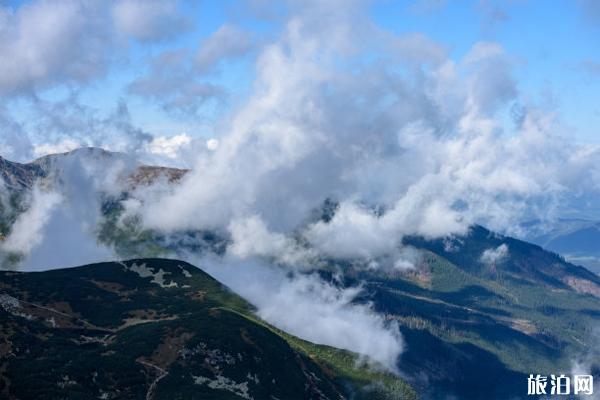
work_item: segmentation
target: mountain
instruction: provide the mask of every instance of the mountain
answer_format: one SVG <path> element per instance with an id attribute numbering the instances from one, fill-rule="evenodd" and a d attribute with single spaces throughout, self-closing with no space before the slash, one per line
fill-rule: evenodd
<path id="1" fill-rule="evenodd" d="M 583 219 L 560 219 L 553 224 L 550 229 L 546 229 L 539 233 L 530 235 L 526 237 L 527 240 L 540 245 L 549 250 L 562 254 L 569 260 L 575 263 L 580 264 L 599 274 L 600 274 L 600 222 Z M 527 224 L 535 226 L 540 224 L 536 221 Z"/>
<path id="2" fill-rule="evenodd" d="M 140 259 L 34 273 L 0 272 L 0 397 L 8 399 L 42 398 L 47 399 L 125 399 L 414 399 L 416 394 L 407 384 L 392 375 L 373 371 L 357 364 L 356 356 L 348 352 L 306 342 L 273 328 L 255 316 L 250 305 L 199 269 L 180 261 L 161 259 Z"/>
<path id="3" fill-rule="evenodd" d="M 412 385 L 426 398 L 493 399 L 526 398 L 527 376 L 532 373 L 548 374 L 569 373 L 577 361 L 588 357 L 598 345 L 597 331 L 600 326 L 600 277 L 583 268 L 570 264 L 556 254 L 547 251 L 538 246 L 494 233 L 480 226 L 474 226 L 468 235 L 451 239 L 427 240 L 418 237 L 404 238 L 405 245 L 419 249 L 422 256 L 415 269 L 406 271 L 371 270 L 358 266 L 334 264 L 324 275 L 344 273 L 346 285 L 362 284 L 366 293 L 359 301 L 370 302 L 377 311 L 398 322 L 407 345 L 398 366 L 406 371 Z M 493 261 L 481 256 L 487 251 L 500 249 L 507 249 Z M 596 380 L 600 379 L 600 358 L 591 367 L 595 372 Z"/>
<path id="4" fill-rule="evenodd" d="M 117 175 L 109 185 L 114 190 L 130 191 L 140 186 L 148 185 L 161 179 L 171 183 L 179 181 L 189 170 L 183 169 L 162 167 L 142 164 L 126 154 L 108 151 L 98 148 L 89 147 L 77 149 L 69 152 L 44 156 L 29 163 L 22 163 L 12 162 L 0 157 L 0 241 L 10 232 L 10 228 L 20 214 L 28 208 L 29 194 L 36 184 L 43 189 L 51 188 L 60 190 L 60 186 L 67 180 L 76 182 L 86 175 L 96 178 L 105 178 L 109 171 L 114 171 Z"/>
<path id="5" fill-rule="evenodd" d="M 374 268 L 360 260 L 321 260 L 320 274 L 332 283 L 352 287 L 361 286 L 364 294 L 355 301 L 370 305 L 387 319 L 398 322 L 406 345 L 398 366 L 419 394 L 428 399 L 509 399 L 526 397 L 528 374 L 550 374 L 570 373 L 574 364 L 587 359 L 599 345 L 597 333 L 600 328 L 600 277 L 585 268 L 571 264 L 559 255 L 548 251 L 539 246 L 492 232 L 480 226 L 473 226 L 468 235 L 432 240 L 416 237 L 405 237 L 402 244 L 420 254 L 414 269 Z M 167 238 L 160 233 L 147 230 L 127 232 L 116 230 L 110 222 L 103 231 L 123 254 L 176 254 L 184 252 L 224 254 L 228 244 L 227 238 L 211 232 L 189 232 Z M 589 366 L 600 382 L 600 360 Z"/>
<path id="6" fill-rule="evenodd" d="M 42 167 L 34 163 L 24 164 L 8 161 L 1 157 L 0 158 L 0 176 L 6 188 L 14 190 L 21 190 L 32 187 L 35 181 L 45 177 L 46 173 Z"/>
<path id="7" fill-rule="evenodd" d="M 572 264 L 560 255 L 541 246 L 492 232 L 481 226 L 473 226 L 467 235 L 430 240 L 420 237 L 404 237 L 401 244 L 418 254 L 414 269 L 374 268 L 363 260 L 345 259 L 319 259 L 319 273 L 333 284 L 363 287 L 362 295 L 355 302 L 369 304 L 388 319 L 399 324 L 406 346 L 397 366 L 422 398 L 495 399 L 525 398 L 528 374 L 568 374 L 576 363 L 586 365 L 600 382 L 600 362 L 594 359 L 593 350 L 600 347 L 597 337 L 600 330 L 600 277 L 585 268 Z M 230 238 L 225 233 L 214 231 L 186 231 L 170 234 L 143 228 L 133 220 L 122 223 L 123 207 L 120 201 L 128 195 L 124 192 L 121 197 L 106 199 L 102 209 L 104 217 L 98 232 L 99 240 L 115 249 L 121 257 L 159 257 L 181 258 L 185 253 L 223 255 L 230 244 Z M 326 201 L 322 209 L 316 210 L 315 218 L 327 222 L 336 214 L 337 204 L 333 201 Z M 295 344 L 299 342 L 281 334 L 291 347 L 299 351 Z M 186 173 L 182 172 L 168 181 L 175 182 Z M 584 225 L 572 224 L 580 231 Z"/>
<path id="8" fill-rule="evenodd" d="M 47 185 L 51 181 L 64 179 L 65 167 L 73 163 L 79 163 L 83 166 L 90 166 L 95 167 L 101 171 L 120 163 L 123 176 L 118 177 L 130 187 L 151 183 L 164 176 L 169 182 L 175 182 L 181 179 L 189 170 L 147 165 L 140 163 L 131 157 L 122 153 L 112 152 L 98 148 L 88 147 L 90 148 L 81 148 L 68 152 L 43 156 L 29 163 L 22 163 L 12 162 L 0 157 L 0 177 L 6 189 L 10 191 L 19 192 L 32 188 L 37 181 Z"/>

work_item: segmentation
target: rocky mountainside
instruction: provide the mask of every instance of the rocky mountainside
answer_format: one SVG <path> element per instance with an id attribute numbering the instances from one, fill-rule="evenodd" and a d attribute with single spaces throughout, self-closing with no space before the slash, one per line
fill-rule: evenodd
<path id="1" fill-rule="evenodd" d="M 24 164 L 9 161 L 1 157 L 0 158 L 0 176 L 6 188 L 14 190 L 21 190 L 31 188 L 36 180 L 44 178 L 47 173 L 40 165 L 34 163 Z"/>
<path id="2" fill-rule="evenodd" d="M 0 397 L 8 399 L 242 399 L 413 399 L 416 393 L 406 384 L 392 375 L 374 372 L 357 364 L 355 356 L 348 352 L 305 342 L 277 330 L 257 318 L 248 304 L 200 270 L 184 262 L 161 259 L 142 259 L 116 263 L 106 263 L 38 273 L 0 272 Z"/>
<path id="3" fill-rule="evenodd" d="M 71 162 L 78 161 L 90 164 L 95 164 L 103 168 L 119 163 L 123 164 L 123 169 L 124 176 L 119 177 L 131 186 L 150 183 L 162 177 L 172 182 L 177 181 L 183 177 L 188 170 L 182 169 L 145 165 L 138 162 L 125 154 L 107 151 L 99 148 L 81 148 L 69 152 L 44 156 L 29 163 L 18 163 L 9 161 L 0 157 L 0 176 L 7 189 L 18 191 L 32 188 L 35 182 L 46 179 L 61 179 L 64 172 L 64 166 Z"/>

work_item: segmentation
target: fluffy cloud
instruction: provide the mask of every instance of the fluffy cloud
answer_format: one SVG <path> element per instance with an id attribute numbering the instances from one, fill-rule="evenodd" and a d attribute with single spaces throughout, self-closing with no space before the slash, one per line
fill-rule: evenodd
<path id="1" fill-rule="evenodd" d="M 588 193 L 600 190 L 600 182 L 595 163 L 600 155 L 597 150 L 577 146 L 565 135 L 554 115 L 540 111 L 532 104 L 525 108 L 513 132 L 508 132 L 501 116 L 519 96 L 511 58 L 497 43 L 477 42 L 461 61 L 449 60 L 443 47 L 420 35 L 401 36 L 390 42 L 390 33 L 359 23 L 363 3 L 357 2 L 340 13 L 326 13 L 337 2 L 294 4 L 294 11 L 279 39 L 263 47 L 258 57 L 253 95 L 220 126 L 219 145 L 216 151 L 200 155 L 195 168 L 178 189 L 161 197 L 146 196 L 140 209 L 145 225 L 165 231 L 202 228 L 227 232 L 244 226 L 231 221 L 254 221 L 253 216 L 259 215 L 265 236 L 259 243 L 267 241 L 267 233 L 278 232 L 271 239 L 278 249 L 289 248 L 288 240 L 305 240 L 324 256 L 375 259 L 398 251 L 403 235 L 420 235 L 431 238 L 464 233 L 472 223 L 480 223 L 505 232 L 525 218 L 551 218 L 557 206 L 575 195 L 583 183 Z M 313 216 L 328 197 L 341 205 L 331 220 L 315 222 Z M 273 248 L 249 247 L 245 243 L 231 248 L 272 256 Z"/>
<path id="2" fill-rule="evenodd" d="M 152 154 L 163 155 L 170 158 L 176 158 L 178 155 L 181 148 L 186 146 L 191 143 L 192 139 L 188 134 L 184 133 L 170 137 L 156 137 L 152 139 L 152 141 L 146 144 L 147 151 Z"/>
<path id="3" fill-rule="evenodd" d="M 303 267 L 310 264 L 315 258 L 315 254 L 311 251 L 300 246 L 297 241 L 287 237 L 283 234 L 270 232 L 261 219 L 257 216 L 252 216 L 242 220 L 235 220 L 230 223 L 228 228 L 233 242 L 227 253 L 239 258 L 244 259 L 256 256 L 270 258 L 279 263 L 294 267 Z"/>
<path id="4" fill-rule="evenodd" d="M 502 262 L 507 258 L 509 254 L 509 250 L 507 244 L 502 244 L 497 247 L 484 250 L 480 258 L 481 262 L 488 265 L 495 265 Z"/>
<path id="5" fill-rule="evenodd" d="M 127 0 L 115 2 L 68 0 L 51 1 L 45 0 L 36 0 L 14 8 L 0 5 L 0 52 L 3 56 L 3 61 L 0 65 L 0 95 L 33 95 L 39 89 L 72 83 L 85 83 L 105 73 L 113 56 L 122 52 L 118 40 L 119 36 L 130 37 L 145 41 L 170 37 L 186 26 L 175 1 L 149 1 Z"/>
<path id="6" fill-rule="evenodd" d="M 106 22 L 102 8 L 95 2 L 82 2 L 65 0 L 54 2 L 42 0 L 21 6 L 16 10 L 6 7 L 0 7 L 0 54 L 4 54 L 0 69 L 0 93 L 5 95 L 20 92 L 28 92 L 53 83 L 69 81 L 79 82 L 86 81 L 104 71 L 108 52 L 106 46 L 107 41 L 106 30 L 103 26 Z"/>
<path id="7" fill-rule="evenodd" d="M 13 160 L 20 161 L 27 159 L 30 157 L 32 149 L 32 144 L 22 125 L 13 119 L 4 109 L 0 107 L 0 155 Z"/>
<path id="8" fill-rule="evenodd" d="M 83 149 L 60 157 L 50 156 L 43 161 L 50 172 L 49 180 L 44 183 L 45 190 L 35 187 L 31 193 L 25 211 L 19 215 L 8 236 L 0 245 L 1 251 L 21 254 L 25 258 L 20 267 L 27 270 L 36 270 L 77 265 L 110 259 L 114 257 L 113 251 L 98 243 L 97 237 L 101 212 L 102 194 L 119 195 L 123 189 L 119 185 L 123 176 L 131 172 L 136 163 L 125 155 L 113 155 L 97 149 Z"/>
<path id="9" fill-rule="evenodd" d="M 275 269 L 255 259 L 247 259 L 242 262 L 217 260 L 207 258 L 199 259 L 192 257 L 189 261 L 201 267 L 258 307 L 258 314 L 263 318 L 279 328 L 310 341 L 350 350 L 367 357 L 381 367 L 397 373 L 398 358 L 404 347 L 403 341 L 396 324 L 386 321 L 384 317 L 373 312 L 369 305 L 355 302 L 356 298 L 361 292 L 360 287 L 343 289 L 322 280 L 316 275 L 289 275 L 281 269 Z"/>
<path id="10" fill-rule="evenodd" d="M 61 202 L 61 198 L 58 194 L 45 192 L 36 187 L 32 193 L 32 198 L 30 202 L 29 210 L 19 216 L 12 227 L 11 231 L 6 240 L 0 243 L 0 249 L 7 252 L 29 254 L 35 247 L 42 243 L 46 235 L 44 230 L 55 207 Z"/>
<path id="11" fill-rule="evenodd" d="M 67 98 L 52 102 L 37 100 L 35 104 L 35 120 L 30 122 L 29 130 L 21 130 L 22 137 L 27 137 L 30 142 L 29 152 L 36 156 L 52 153 L 72 150 L 73 146 L 80 147 L 99 147 L 109 150 L 130 153 L 128 154 L 144 153 L 145 145 L 154 139 L 151 135 L 133 125 L 127 104 L 120 102 L 115 108 L 104 115 L 98 113 L 96 109 L 83 105 L 76 97 L 68 96 Z"/>

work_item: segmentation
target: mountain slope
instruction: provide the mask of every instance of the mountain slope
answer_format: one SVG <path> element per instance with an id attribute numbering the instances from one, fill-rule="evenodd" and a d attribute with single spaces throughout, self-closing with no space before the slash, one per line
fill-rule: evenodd
<path id="1" fill-rule="evenodd" d="M 12 399 L 40 398 L 49 399 L 111 398 L 184 399 L 340 399 L 356 394 L 367 398 L 414 398 L 414 392 L 405 384 L 392 376 L 354 367 L 354 356 L 347 352 L 302 341 L 270 327 L 256 318 L 248 304 L 197 268 L 183 262 L 160 259 L 147 259 L 115 263 L 106 263 L 38 273 L 0 272 L 0 397 Z"/>
<path id="2" fill-rule="evenodd" d="M 442 398 L 453 395 L 461 399 L 501 399 L 525 397 L 527 377 L 530 373 L 569 373 L 574 362 L 590 353 L 597 345 L 595 331 L 600 325 L 600 277 L 536 246 L 491 232 L 481 227 L 473 227 L 469 235 L 452 239 L 454 244 L 443 239 L 430 241 L 420 238 L 405 238 L 405 245 L 417 247 L 423 256 L 415 269 L 407 271 L 376 271 L 344 266 L 345 285 L 354 285 L 361 281 L 366 293 L 360 301 L 371 302 L 377 311 L 399 322 L 407 346 L 398 365 L 411 377 L 413 386 L 427 397 Z M 506 254 L 492 262 L 481 260 L 484 251 L 506 246 Z M 596 373 L 600 373 L 600 359 L 598 361 Z"/>
<path id="3" fill-rule="evenodd" d="M 183 169 L 147 165 L 140 163 L 133 158 L 122 153 L 112 152 L 100 148 L 86 147 L 63 153 L 46 155 L 28 163 L 22 163 L 12 162 L 0 157 L 0 179 L 9 190 L 20 191 L 31 189 L 36 182 L 49 179 L 62 180 L 65 175 L 64 167 L 74 163 L 79 163 L 79 167 L 93 166 L 105 172 L 108 168 L 120 163 L 123 176 L 118 177 L 129 187 L 144 184 L 148 184 L 163 177 L 170 181 L 179 181 L 188 171 Z"/>

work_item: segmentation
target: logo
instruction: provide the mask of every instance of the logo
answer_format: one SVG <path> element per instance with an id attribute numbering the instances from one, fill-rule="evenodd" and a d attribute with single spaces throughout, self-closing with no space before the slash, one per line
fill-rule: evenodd
<path id="1" fill-rule="evenodd" d="M 536 375 L 530 374 L 528 378 L 528 395 L 568 395 L 572 394 L 577 395 L 593 395 L 593 375 L 574 375 L 572 378 L 563 374 L 557 376 L 553 374 L 549 377 L 538 374 Z"/>

